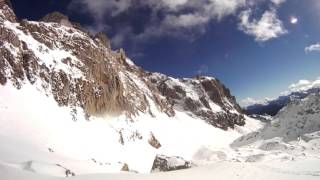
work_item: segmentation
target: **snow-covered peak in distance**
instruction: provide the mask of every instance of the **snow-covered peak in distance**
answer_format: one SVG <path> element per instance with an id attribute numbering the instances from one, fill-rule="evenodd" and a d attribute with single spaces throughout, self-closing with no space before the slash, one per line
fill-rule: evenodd
<path id="1" fill-rule="evenodd" d="M 273 116 L 276 115 L 279 110 L 285 106 L 290 102 L 295 99 L 302 99 L 309 95 L 309 94 L 314 93 L 320 92 L 320 80 L 319 78 L 314 81 L 302 80 L 298 82 L 289 86 L 288 90 L 282 93 L 279 97 L 271 99 L 266 99 L 261 101 L 257 100 L 249 99 L 245 100 L 246 104 L 246 108 L 245 106 L 246 111 L 250 114 L 254 114 L 265 115 L 265 114 Z"/>

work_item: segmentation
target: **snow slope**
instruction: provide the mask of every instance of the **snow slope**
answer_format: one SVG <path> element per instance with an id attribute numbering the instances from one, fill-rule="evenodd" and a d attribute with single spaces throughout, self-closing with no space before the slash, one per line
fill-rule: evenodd
<path id="1" fill-rule="evenodd" d="M 156 173 L 148 175 L 142 174 L 133 174 L 129 173 L 115 174 L 95 174 L 72 177 L 67 179 L 82 180 L 103 180 L 107 179 L 118 180 L 164 180 L 162 179 L 171 180 L 178 180 L 176 179 L 191 180 L 197 179 L 206 180 L 219 179 L 223 180 L 236 179 L 251 179 L 268 180 L 272 179 L 291 180 L 298 180 L 302 179 L 307 180 L 318 180 L 320 175 L 319 166 L 319 162 L 312 160 L 307 159 L 299 161 L 298 163 L 278 163 L 268 164 L 236 163 L 226 162 L 216 163 L 209 166 L 199 167 L 191 169 L 171 172 L 163 173 Z M 7 180 L 59 180 L 63 178 L 59 178 L 41 175 L 30 172 L 24 171 L 0 164 L 0 174 L 2 175 L 2 179 Z"/>
<path id="2" fill-rule="evenodd" d="M 116 120 L 100 121 L 63 121 L 59 122 L 59 114 L 65 112 L 57 106 L 50 107 L 53 111 L 47 110 L 47 106 L 56 102 L 45 96 L 41 96 L 35 91 L 24 86 L 18 93 L 8 87 L 1 87 L 0 91 L 6 95 L 1 97 L 1 114 L 11 116 L 0 116 L 4 117 L 13 117 L 11 113 L 15 113 L 13 107 L 19 107 L 27 111 L 29 107 L 43 107 L 43 115 L 37 119 L 33 118 L 32 122 L 28 119 L 20 120 L 13 118 L 1 119 L 1 122 L 7 122 L 1 125 L 5 131 L 1 131 L 0 140 L 0 172 L 2 179 L 7 180 L 56 180 L 66 176 L 67 169 L 76 174 L 72 179 L 78 180 L 91 179 L 95 180 L 110 179 L 119 180 L 150 179 L 154 180 L 161 179 L 179 179 L 192 180 L 196 178 L 207 179 L 311 179 L 319 179 L 320 174 L 319 131 L 308 126 L 302 131 L 295 130 L 299 121 L 294 118 L 302 112 L 310 112 L 310 109 L 316 110 L 319 104 L 314 103 L 319 101 L 319 95 L 311 96 L 301 102 L 290 105 L 278 115 L 280 125 L 269 125 L 257 131 L 262 124 L 258 124 L 253 120 L 249 119 L 246 127 L 238 127 L 234 130 L 225 131 L 210 126 L 202 121 L 191 118 L 182 113 L 178 115 L 176 119 L 171 118 L 160 120 L 145 116 L 141 116 L 139 120 L 134 123 Z M 146 165 L 148 160 L 151 165 L 155 154 L 179 155 L 193 161 L 198 166 L 191 169 L 172 172 L 147 174 L 117 173 L 124 163 L 110 162 L 112 156 L 116 159 L 121 159 L 141 172 L 146 172 L 150 167 L 140 167 Z M 149 159 L 147 154 L 145 142 L 134 143 L 116 148 L 114 141 L 119 141 L 112 133 L 117 126 L 131 130 L 139 129 L 143 134 L 152 131 L 162 144 L 162 148 L 153 152 L 151 147 Z M 34 101 L 19 101 L 15 102 L 11 101 L 11 105 L 3 105 L 7 98 L 18 97 L 21 91 L 30 95 L 23 98 L 29 97 Z M 318 122 L 318 115 L 314 114 L 303 114 L 302 119 L 307 116 L 307 121 Z M 302 132 L 297 136 L 287 136 L 284 130 L 289 128 L 295 132 Z M 12 130 L 10 123 L 26 123 L 22 126 Z M 53 144 L 55 136 L 60 133 L 63 138 Z M 52 118 L 57 121 L 51 124 L 45 118 Z M 30 123 L 41 128 L 26 127 Z M 91 133 L 90 137 L 82 133 L 87 131 Z M 50 133 L 46 131 L 58 131 L 59 133 Z M 42 101 L 49 101 L 42 104 L 37 104 Z M 50 152 L 47 148 L 51 148 L 55 152 Z M 109 157 L 104 157 L 106 161 L 102 161 L 104 155 Z M 86 126 L 80 127 L 83 122 Z M 262 135 L 256 135 L 259 131 Z M 232 148 L 228 145 L 232 143 Z M 77 139 L 82 142 L 74 141 Z M 263 134 L 265 138 L 261 138 Z M 138 160 L 139 164 L 135 164 Z"/>
<path id="3" fill-rule="evenodd" d="M 246 127 L 236 126 L 235 130 L 231 130 L 225 131 L 214 127 L 206 123 L 200 119 L 193 118 L 182 112 L 177 112 L 176 117 L 169 117 L 162 113 L 156 114 L 156 118 L 152 117 L 148 114 L 142 114 L 133 121 L 127 121 L 125 117 L 118 117 L 92 118 L 88 122 L 84 117 L 80 110 L 77 111 L 77 121 L 72 121 L 73 115 L 68 107 L 59 107 L 53 98 L 46 96 L 29 84 L 25 84 L 19 91 L 9 84 L 5 86 L 0 86 L 0 114 L 1 112 L 0 123 L 1 128 L 0 135 L 5 138 L 0 138 L 0 146 L 3 151 L 0 156 L 0 162 L 12 164 L 19 166 L 28 162 L 32 162 L 34 171 L 43 174 L 47 174 L 59 176 L 65 176 L 64 171 L 56 171 L 48 173 L 42 166 L 58 168 L 54 164 L 58 164 L 78 175 L 80 174 L 95 173 L 118 172 L 126 162 L 129 166 L 130 170 L 147 173 L 150 172 L 154 159 L 157 154 L 164 154 L 168 156 L 180 156 L 187 160 L 202 161 L 204 157 L 194 155 L 199 153 L 204 147 L 209 146 L 214 147 L 214 149 L 229 149 L 229 144 L 237 138 L 246 133 L 261 127 L 261 125 L 248 118 Z M 161 144 L 161 148 L 157 150 L 147 143 L 152 132 Z M 135 132 L 139 133 L 144 138 L 140 139 L 131 135 Z M 13 144 L 9 139 L 20 142 L 21 146 Z M 120 142 L 120 138 L 119 134 L 120 130 L 124 142 L 123 146 Z M 33 150 L 28 153 L 28 146 Z M 15 149 L 13 152 L 9 149 Z M 15 153 L 12 155 L 7 153 Z"/>

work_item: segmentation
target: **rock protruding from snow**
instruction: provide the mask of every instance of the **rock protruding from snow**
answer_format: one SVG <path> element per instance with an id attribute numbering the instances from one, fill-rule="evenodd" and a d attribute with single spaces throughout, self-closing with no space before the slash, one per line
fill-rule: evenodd
<path id="1" fill-rule="evenodd" d="M 160 142 L 155 138 L 154 134 L 151 133 L 150 138 L 148 141 L 151 146 L 157 149 L 159 149 L 161 146 Z"/>
<path id="2" fill-rule="evenodd" d="M 163 155 L 157 155 L 155 160 L 154 161 L 152 169 L 153 172 L 157 172 L 162 171 L 160 172 L 172 171 L 176 170 L 187 169 L 191 167 L 192 165 L 193 164 L 189 161 L 187 161 L 180 157 L 170 157 Z"/>
<path id="3" fill-rule="evenodd" d="M 125 163 L 121 169 L 121 171 L 128 171 L 126 172 L 130 171 L 128 164 Z"/>

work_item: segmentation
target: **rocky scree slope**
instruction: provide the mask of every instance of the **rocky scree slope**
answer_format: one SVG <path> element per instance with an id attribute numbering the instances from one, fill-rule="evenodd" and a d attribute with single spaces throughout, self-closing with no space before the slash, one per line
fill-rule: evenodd
<path id="1" fill-rule="evenodd" d="M 198 77 L 191 79 L 175 79 L 162 74 L 148 72 L 133 64 L 126 56 L 123 50 L 115 51 L 111 49 L 110 42 L 106 35 L 99 33 L 93 36 L 86 32 L 77 24 L 69 21 L 67 17 L 57 12 L 46 15 L 41 21 L 37 22 L 17 19 L 12 9 L 3 1 L 1 5 L 0 20 L 0 83 L 3 87 L 8 83 L 12 83 L 18 90 L 26 83 L 30 83 L 47 95 L 52 95 L 60 106 L 81 107 L 84 111 L 88 119 L 92 116 L 102 116 L 106 114 L 116 116 L 124 114 L 129 118 L 136 116 L 140 113 L 156 114 L 155 110 L 173 117 L 176 111 L 182 111 L 204 120 L 213 126 L 225 129 L 239 125 L 245 124 L 241 109 L 228 89 L 217 79 L 206 77 Z M 76 114 L 76 107 L 72 113 Z"/>

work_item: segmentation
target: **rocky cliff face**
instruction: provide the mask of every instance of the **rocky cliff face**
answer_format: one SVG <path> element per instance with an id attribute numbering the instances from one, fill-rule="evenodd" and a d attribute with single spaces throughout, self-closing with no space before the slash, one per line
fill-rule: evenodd
<path id="1" fill-rule="evenodd" d="M 24 20 L 18 21 L 13 11 L 5 1 L 1 1 L 0 24 L 0 84 L 4 87 L 7 83 L 11 83 L 19 90 L 26 82 L 31 84 L 48 95 L 52 95 L 60 106 L 81 107 L 85 112 L 87 117 L 108 115 L 117 116 L 125 114 L 129 119 L 142 113 L 147 113 L 155 116 L 156 112 L 164 113 L 172 118 L 178 110 L 203 120 L 212 125 L 224 129 L 245 124 L 241 109 L 228 89 L 217 79 L 206 77 L 198 77 L 191 79 L 175 79 L 162 74 L 147 72 L 135 65 L 126 56 L 123 50 L 115 51 L 111 50 L 110 41 L 106 35 L 99 33 L 93 36 L 82 30 L 79 25 L 69 21 L 68 17 L 58 13 L 51 13 L 38 22 Z"/>
<path id="2" fill-rule="evenodd" d="M 160 74 L 152 73 L 148 78 L 151 83 L 154 84 L 161 93 L 162 96 L 166 97 L 167 101 L 172 105 L 175 110 L 187 112 L 193 116 L 199 117 L 215 127 L 219 127 L 225 129 L 229 127 L 233 128 L 235 124 L 239 125 L 243 125 L 245 124 L 243 115 L 241 114 L 242 110 L 236 102 L 235 97 L 231 95 L 229 90 L 218 80 L 214 78 L 208 77 L 198 77 L 191 79 L 183 78 L 185 79 L 176 79 Z"/>

